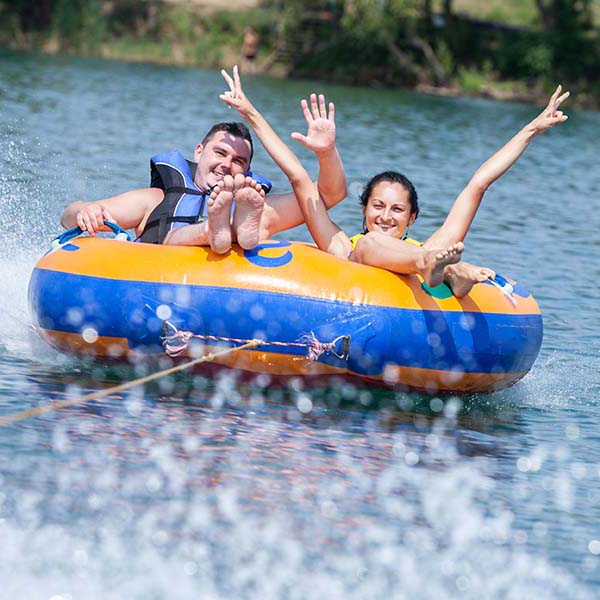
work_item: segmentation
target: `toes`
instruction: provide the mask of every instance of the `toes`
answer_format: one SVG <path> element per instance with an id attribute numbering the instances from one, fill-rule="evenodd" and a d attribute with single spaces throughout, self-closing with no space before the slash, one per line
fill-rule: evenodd
<path id="1" fill-rule="evenodd" d="M 232 176 L 230 175 L 225 175 L 223 179 L 223 184 L 221 189 L 224 191 L 233 191 L 234 187 L 234 180 Z"/>
<path id="2" fill-rule="evenodd" d="M 239 173 L 234 177 L 233 182 L 233 186 L 236 191 L 242 189 L 245 185 L 246 178 L 243 174 Z"/>

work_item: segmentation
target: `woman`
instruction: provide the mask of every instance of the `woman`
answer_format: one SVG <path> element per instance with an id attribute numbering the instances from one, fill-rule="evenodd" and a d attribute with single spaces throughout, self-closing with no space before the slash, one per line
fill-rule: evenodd
<path id="1" fill-rule="evenodd" d="M 408 227 L 414 223 L 419 211 L 417 194 L 412 184 L 405 176 L 393 171 L 378 174 L 369 181 L 361 197 L 364 220 L 364 233 L 349 237 L 331 220 L 315 186 L 297 158 L 277 135 L 244 95 L 237 68 L 233 67 L 233 80 L 226 72 L 222 72 L 231 89 L 220 96 L 227 105 L 235 108 L 254 130 L 268 152 L 290 180 L 311 235 L 320 249 L 340 257 L 364 264 L 380 267 L 401 274 L 419 274 L 431 288 L 446 280 L 457 297 L 466 296 L 474 284 L 495 277 L 494 271 L 460 262 L 466 236 L 487 188 L 512 166 L 536 136 L 568 119 L 559 108 L 570 92 L 561 93 L 562 87 L 558 86 L 545 109 L 477 170 L 464 190 L 459 194 L 443 224 L 422 244 L 407 237 Z M 323 96 L 312 94 L 310 110 L 306 100 L 302 100 L 301 105 L 306 120 L 314 131 L 323 131 L 323 139 L 336 139 L 330 133 L 335 130 L 333 103 L 329 103 L 328 111 Z M 292 138 L 305 144 L 305 137 L 299 133 L 293 133 Z"/>

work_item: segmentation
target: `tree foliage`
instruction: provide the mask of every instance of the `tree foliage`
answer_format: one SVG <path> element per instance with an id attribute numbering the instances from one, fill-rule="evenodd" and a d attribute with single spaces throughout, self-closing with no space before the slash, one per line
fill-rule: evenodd
<path id="1" fill-rule="evenodd" d="M 552 67 L 561 76 L 574 76 L 598 79 L 600 75 L 598 64 L 599 54 L 598 34 L 594 29 L 592 9 L 592 0 L 536 0 L 536 4 L 545 33 L 548 46 L 550 50 Z"/>
<path id="2" fill-rule="evenodd" d="M 593 19 L 593 0 L 528 0 L 537 7 L 539 20 L 530 27 L 518 27 L 486 22 L 453 12 L 453 0 L 264 0 L 257 12 L 268 15 L 268 19 L 259 26 L 263 48 L 272 44 L 277 48 L 276 58 L 295 75 L 330 77 L 347 82 L 444 86 L 461 79 L 464 73 L 495 79 L 531 81 L 559 80 L 571 84 L 580 82 L 591 87 L 600 79 L 600 43 Z M 22 41 L 52 38 L 62 50 L 93 53 L 103 44 L 114 44 L 116 40 L 135 40 L 176 47 L 181 56 L 202 57 L 214 56 L 210 64 L 216 63 L 222 46 L 235 45 L 248 16 L 231 11 L 223 15 L 202 16 L 193 4 L 177 5 L 164 0 L 0 0 L 0 42 L 7 40 L 20 47 L 27 46 Z"/>
<path id="3" fill-rule="evenodd" d="M 289 0 L 285 3 L 287 17 L 294 22 L 288 24 L 288 30 L 301 30 L 304 36 L 312 39 L 304 47 L 307 54 L 296 61 L 300 71 L 326 67 L 337 60 L 331 54 L 339 56 L 338 65 L 331 68 L 348 73 L 350 64 L 354 66 L 358 79 L 362 81 L 361 67 L 383 82 L 423 83 L 445 85 L 462 70 L 469 69 L 487 73 L 491 77 L 513 79 L 562 79 L 566 81 L 599 80 L 600 47 L 592 16 L 592 0 L 534 0 L 540 16 L 538 29 L 482 22 L 464 15 L 453 14 L 453 0 L 339 0 L 327 2 L 309 1 L 311 14 L 328 7 L 335 20 L 325 35 L 310 35 L 314 25 L 306 17 L 306 3 L 301 0 Z"/>

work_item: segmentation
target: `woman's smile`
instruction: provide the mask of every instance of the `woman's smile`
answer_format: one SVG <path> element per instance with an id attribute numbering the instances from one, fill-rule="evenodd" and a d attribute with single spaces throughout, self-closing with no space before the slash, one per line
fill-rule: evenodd
<path id="1" fill-rule="evenodd" d="M 374 186 L 364 211 L 366 230 L 371 231 L 377 231 L 395 237 L 401 238 L 414 220 L 411 210 L 409 195 L 408 191 L 401 185 L 395 182 L 383 181 Z"/>

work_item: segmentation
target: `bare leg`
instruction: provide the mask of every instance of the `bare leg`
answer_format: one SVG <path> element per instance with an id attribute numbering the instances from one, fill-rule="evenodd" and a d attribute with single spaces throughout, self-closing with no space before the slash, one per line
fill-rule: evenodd
<path id="1" fill-rule="evenodd" d="M 210 240 L 207 220 L 201 223 L 189 225 L 174 229 L 168 232 L 163 243 L 166 245 L 210 246 Z"/>
<path id="2" fill-rule="evenodd" d="M 213 251 L 218 254 L 226 254 L 231 248 L 231 235 L 230 216 L 231 206 L 233 199 L 233 187 L 234 183 L 233 179 L 230 175 L 226 175 L 221 183 L 220 181 L 212 192 L 208 200 L 208 206 L 207 210 L 208 216 L 209 237 L 210 245 Z"/>
<path id="3" fill-rule="evenodd" d="M 429 286 L 434 287 L 442 283 L 444 276 L 444 268 L 448 265 L 459 262 L 465 246 L 460 242 L 450 245 L 444 249 L 428 249 L 376 232 L 371 232 L 359 241 L 350 259 L 356 262 L 386 269 L 401 274 L 420 274 Z"/>
<path id="4" fill-rule="evenodd" d="M 443 276 L 444 280 L 450 287 L 454 295 L 459 298 L 466 296 L 471 290 L 475 284 L 491 279 L 495 278 L 495 272 L 489 268 L 477 266 L 464 262 L 460 262 L 447 266 L 444 270 Z"/>
<path id="5" fill-rule="evenodd" d="M 236 175 L 235 182 L 235 210 L 233 218 L 233 231 L 237 237 L 237 241 L 240 246 L 245 249 L 252 249 L 258 244 L 260 236 L 260 227 L 261 219 L 265 202 L 265 193 L 261 186 L 252 178 L 240 175 Z"/>

